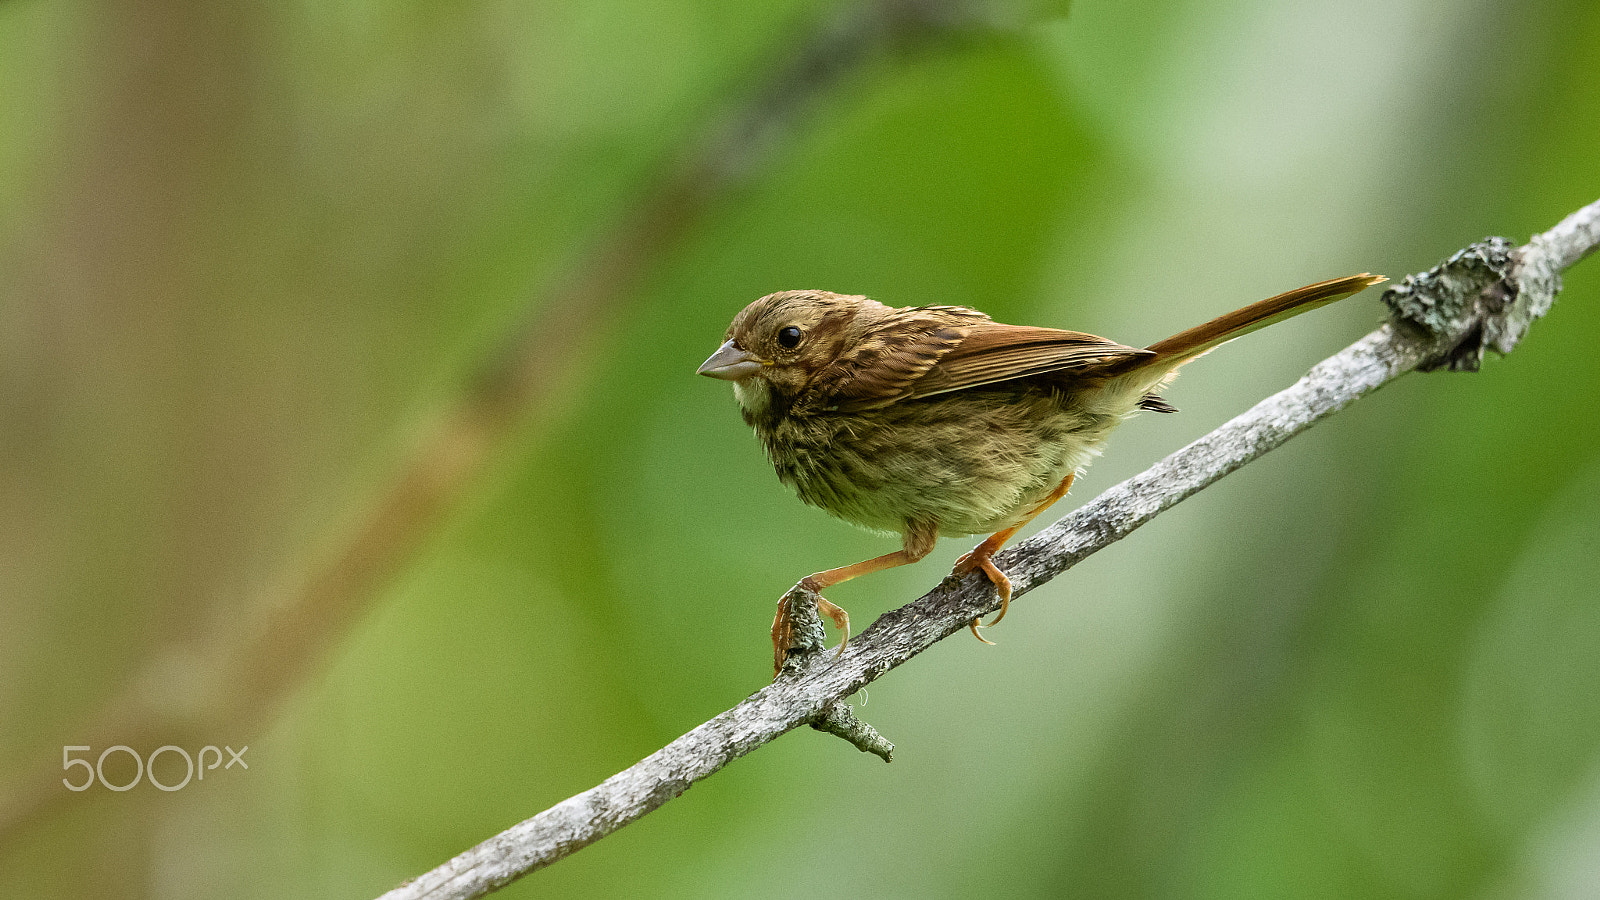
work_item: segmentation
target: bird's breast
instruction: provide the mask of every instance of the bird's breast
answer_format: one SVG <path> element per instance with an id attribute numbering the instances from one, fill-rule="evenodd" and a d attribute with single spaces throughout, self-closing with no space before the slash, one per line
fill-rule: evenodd
<path id="1" fill-rule="evenodd" d="M 776 416 L 748 416 L 781 480 L 795 489 L 802 500 L 856 524 L 876 530 L 902 532 L 910 522 L 933 522 L 944 536 L 989 532 L 1008 527 L 1031 510 L 1069 474 L 1089 462 L 1118 418 L 1078 408 L 1050 390 L 963 391 L 856 413 L 795 410 Z"/>

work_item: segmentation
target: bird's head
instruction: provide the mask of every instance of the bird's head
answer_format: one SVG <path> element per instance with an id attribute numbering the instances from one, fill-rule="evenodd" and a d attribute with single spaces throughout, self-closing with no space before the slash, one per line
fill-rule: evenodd
<path id="1" fill-rule="evenodd" d="M 724 343 L 696 370 L 700 374 L 733 382 L 737 399 L 747 412 L 760 413 L 777 397 L 793 400 L 817 374 L 836 360 L 854 335 L 856 324 L 863 313 L 889 309 L 865 297 L 812 290 L 771 293 L 749 304 L 734 319 L 726 332 Z"/>

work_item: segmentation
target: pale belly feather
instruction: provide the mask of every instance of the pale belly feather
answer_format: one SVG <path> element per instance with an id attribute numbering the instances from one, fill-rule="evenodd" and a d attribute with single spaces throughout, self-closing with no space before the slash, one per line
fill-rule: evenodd
<path id="1" fill-rule="evenodd" d="M 999 531 L 1027 516 L 1064 478 L 1092 461 L 1109 432 L 1129 410 L 1089 410 L 1065 403 L 1058 392 L 1034 388 L 971 391 L 893 404 L 864 414 L 821 414 L 797 419 L 785 416 L 758 431 L 781 479 L 795 488 L 802 500 L 855 524 L 887 532 L 904 532 L 908 522 L 935 524 L 940 535 L 955 536 Z"/>

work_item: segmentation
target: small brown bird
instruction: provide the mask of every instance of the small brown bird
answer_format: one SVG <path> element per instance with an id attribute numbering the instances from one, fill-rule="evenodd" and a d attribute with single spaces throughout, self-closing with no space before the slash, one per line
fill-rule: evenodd
<path id="1" fill-rule="evenodd" d="M 1177 411 L 1155 394 L 1171 382 L 1178 368 L 1228 340 L 1360 291 L 1386 278 L 1362 274 L 1312 284 L 1248 306 L 1140 350 L 1086 333 L 997 323 L 979 311 L 955 306 L 891 308 L 867 298 L 813 290 L 776 292 L 751 303 L 735 317 L 722 344 L 697 373 L 731 381 L 745 422 L 754 428 L 780 478 L 807 503 L 860 526 L 902 535 L 902 549 L 863 562 L 812 574 L 800 583 L 816 592 L 861 575 L 918 561 L 931 551 L 939 537 L 992 533 L 956 564 L 954 575 L 981 569 L 997 589 L 1001 606 L 990 627 L 1005 615 L 1012 587 L 991 558 L 1012 535 L 1065 494 L 1079 471 L 1092 460 L 1113 428 L 1138 410 Z M 782 602 L 773 627 L 775 668 L 781 670 L 793 630 Z M 840 653 L 849 638 L 848 613 L 818 596 L 818 608 L 844 632 Z"/>

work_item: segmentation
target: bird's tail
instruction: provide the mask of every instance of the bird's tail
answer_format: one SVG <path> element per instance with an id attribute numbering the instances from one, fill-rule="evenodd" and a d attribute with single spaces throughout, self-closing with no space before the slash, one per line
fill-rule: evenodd
<path id="1" fill-rule="evenodd" d="M 1166 405 L 1151 393 L 1169 384 L 1179 367 L 1230 340 L 1354 294 L 1372 285 L 1386 281 L 1386 277 L 1363 273 L 1307 285 L 1241 308 L 1149 346 L 1149 354 L 1128 361 L 1111 381 L 1109 394 L 1133 403 L 1145 404 L 1148 399 Z"/>
<path id="2" fill-rule="evenodd" d="M 1329 280 L 1301 287 L 1250 305 L 1151 345 L 1147 349 L 1157 355 L 1141 360 L 1141 367 L 1173 369 L 1230 340 L 1354 294 L 1369 286 L 1386 281 L 1385 277 L 1364 273 Z"/>

